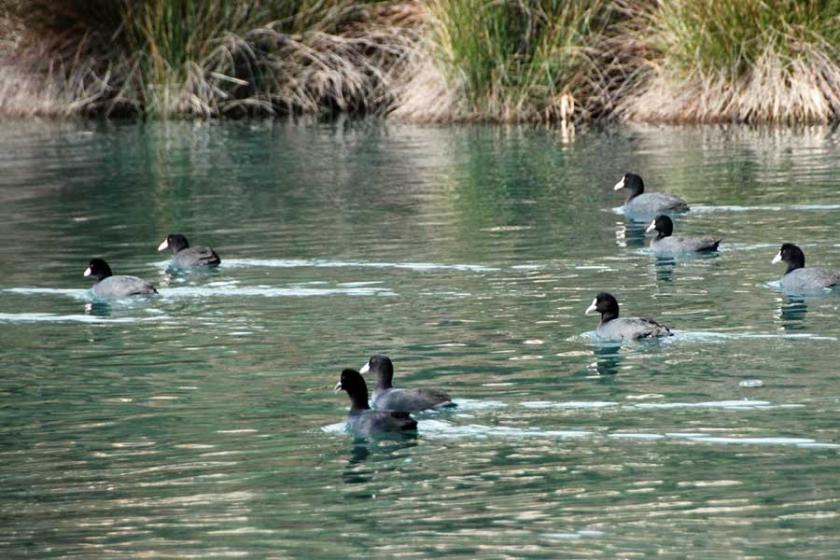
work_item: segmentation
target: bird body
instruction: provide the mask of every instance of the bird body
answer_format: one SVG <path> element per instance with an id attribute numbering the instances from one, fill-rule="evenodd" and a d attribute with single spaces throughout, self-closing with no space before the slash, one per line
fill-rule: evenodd
<path id="1" fill-rule="evenodd" d="M 376 409 L 410 412 L 416 412 L 446 406 L 453 406 L 452 400 L 449 394 L 440 389 L 418 388 L 406 389 L 393 387 L 393 364 L 387 356 L 377 355 L 371 357 L 361 370 L 362 375 L 373 371 L 377 379 L 373 397 L 373 404 Z"/>
<path id="2" fill-rule="evenodd" d="M 371 410 L 368 403 L 368 390 L 363 377 L 359 372 L 351 369 L 346 369 L 342 371 L 340 379 L 335 388 L 336 392 L 343 390 L 347 392 L 351 401 L 351 407 L 347 419 L 347 429 L 358 436 L 365 437 L 377 434 L 392 432 L 397 433 L 415 431 L 418 423 L 407 412 L 383 410 Z"/>
<path id="3" fill-rule="evenodd" d="M 221 260 L 217 253 L 211 248 L 206 246 L 199 246 L 191 247 L 186 237 L 181 234 L 169 234 L 165 240 L 158 246 L 158 251 L 163 251 L 168 249 L 173 253 L 173 257 L 170 262 L 169 267 L 179 269 L 188 269 L 194 267 L 214 267 L 220 264 Z"/>
<path id="4" fill-rule="evenodd" d="M 622 208 L 625 216 L 632 220 L 641 221 L 646 221 L 657 214 L 685 212 L 689 210 L 688 204 L 682 199 L 670 193 L 662 192 L 644 193 L 644 181 L 640 176 L 632 173 L 626 173 L 614 187 L 615 191 L 626 191 L 626 199 Z"/>
<path id="5" fill-rule="evenodd" d="M 96 282 L 91 289 L 92 294 L 99 299 L 117 299 L 140 295 L 153 295 L 158 293 L 153 285 L 135 276 L 113 275 L 109 266 L 103 259 L 95 258 L 90 261 L 83 275 L 87 277 L 95 278 Z"/>
<path id="6" fill-rule="evenodd" d="M 784 262 L 788 265 L 787 269 L 780 282 L 784 291 L 791 293 L 805 294 L 822 292 L 840 285 L 840 272 L 818 267 L 805 267 L 805 258 L 804 253 L 798 246 L 788 243 L 784 243 L 772 263 Z"/>
<path id="7" fill-rule="evenodd" d="M 668 257 L 688 253 L 714 252 L 718 249 L 721 239 L 709 236 L 698 237 L 678 236 L 673 236 L 673 221 L 666 215 L 658 215 L 647 228 L 647 232 L 656 231 L 657 237 L 650 243 L 650 248 L 656 256 Z"/>
<path id="8" fill-rule="evenodd" d="M 601 314 L 601 320 L 596 330 L 598 337 L 607 341 L 634 340 L 648 338 L 655 338 L 673 335 L 668 327 L 652 319 L 636 317 L 624 318 L 619 317 L 619 306 L 615 297 L 608 293 L 602 292 L 597 295 L 585 313 L 588 314 L 594 311 Z"/>

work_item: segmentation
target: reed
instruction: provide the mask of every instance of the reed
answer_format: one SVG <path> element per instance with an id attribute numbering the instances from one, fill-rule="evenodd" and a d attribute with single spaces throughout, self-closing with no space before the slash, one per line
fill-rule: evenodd
<path id="1" fill-rule="evenodd" d="M 221 115 L 272 114 L 335 111 L 365 112 L 382 110 L 388 106 L 388 87 L 392 69 L 411 47 L 414 35 L 401 29 L 401 22 L 411 19 L 411 10 L 398 11 L 383 3 L 345 0 L 103 0 L 5 0 L 3 9 L 21 30 L 9 61 L 32 82 L 43 80 L 51 84 L 57 108 L 69 99 L 74 100 L 60 112 L 161 117 L 180 116 L 208 117 Z"/>
<path id="2" fill-rule="evenodd" d="M 607 41 L 622 16 L 615 3 L 604 0 L 520 0 L 513 2 L 478 0 L 431 0 L 426 4 L 425 55 L 416 59 L 417 69 L 411 74 L 415 77 L 405 89 L 395 115 L 426 121 L 490 120 L 507 122 L 542 121 L 603 116 L 614 90 L 606 86 L 611 76 L 609 63 L 602 66 L 611 50 Z"/>
<path id="3" fill-rule="evenodd" d="M 569 122 L 613 118 L 657 122 L 833 122 L 840 119 L 840 0 L 396 0 L 0 0 L 0 115 L 88 115 L 203 118 L 227 116 L 352 113 L 386 113 L 398 119 L 440 123 L 464 121 L 529 122 Z"/>
<path id="4" fill-rule="evenodd" d="M 626 97 L 621 110 L 627 118 L 647 121 L 781 123 L 835 121 L 840 113 L 840 0 L 779 0 L 771 3 L 761 0 L 673 0 L 638 9 L 644 58 L 640 63 L 646 75 L 634 92 Z"/>

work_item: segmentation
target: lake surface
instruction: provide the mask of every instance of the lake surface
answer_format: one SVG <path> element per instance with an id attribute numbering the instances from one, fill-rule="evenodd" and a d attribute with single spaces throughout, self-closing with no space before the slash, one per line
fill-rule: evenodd
<path id="1" fill-rule="evenodd" d="M 801 244 L 810 264 L 840 268 L 840 134 L 828 129 L 623 128 L 579 132 L 572 140 L 553 130 L 491 127 L 423 128 L 368 122 L 310 126 L 266 122 L 137 124 L 7 122 L 0 124 L 0 509 L 0 556 L 118 558 L 366 558 L 371 557 L 602 558 L 837 558 L 840 547 L 840 421 L 838 296 L 791 299 L 777 289 L 783 266 L 769 264 L 783 240 Z M 394 358 L 397 385 L 445 387 L 459 404 L 457 410 L 421 415 L 415 438 L 356 441 L 341 429 L 349 401 L 332 390 L 342 367 L 359 367 L 375 352 Z M 676 221 L 676 233 L 721 235 L 720 256 L 657 263 L 642 238 L 615 209 L 623 200 L 610 188 L 631 169 L 643 175 L 650 190 L 667 190 L 686 198 L 694 209 Z M 677 334 L 661 342 L 606 347 L 591 337 L 598 318 L 582 313 L 601 289 L 617 295 L 625 315 L 655 316 Z M 91 305 L 82 272 L 93 255 L 106 258 L 116 273 L 140 275 L 159 286 L 159 298 L 129 304 Z M 156 245 L 172 230 L 218 250 L 224 264 L 211 273 L 170 277 Z"/>

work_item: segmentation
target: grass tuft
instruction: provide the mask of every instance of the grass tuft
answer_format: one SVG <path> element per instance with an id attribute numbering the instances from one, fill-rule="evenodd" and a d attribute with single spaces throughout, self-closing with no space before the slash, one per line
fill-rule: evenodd
<path id="1" fill-rule="evenodd" d="M 674 0 L 655 4 L 651 9 L 639 11 L 645 54 L 646 78 L 634 94 L 626 98 L 622 110 L 627 117 L 637 120 L 691 122 L 825 122 L 836 120 L 840 114 L 840 0 L 780 0 L 772 3 L 761 0 Z"/>
<path id="2" fill-rule="evenodd" d="M 414 0 L 0 0 L 0 115 L 88 115 L 204 118 L 226 116 L 353 113 L 388 113 L 400 119 L 441 123 L 477 120 L 503 122 L 574 122 L 616 117 L 632 120 L 680 122 L 832 122 L 840 120 L 840 0 Z"/>
<path id="3" fill-rule="evenodd" d="M 66 99 L 74 99 L 61 113 L 149 116 L 153 117 L 309 113 L 337 111 L 368 112 L 385 110 L 391 101 L 388 95 L 392 69 L 411 50 L 415 36 L 400 26 L 412 16 L 411 11 L 390 9 L 388 4 L 345 0 L 66 0 L 5 0 L 0 8 L 21 30 L 14 43 L 12 60 L 17 72 L 35 83 L 42 79 L 54 84 L 55 107 L 63 106 Z M 33 112 L 50 112 L 47 106 Z"/>
<path id="4" fill-rule="evenodd" d="M 425 55 L 416 59 L 417 68 L 412 74 L 414 78 L 401 96 L 396 115 L 415 119 L 441 122 L 478 119 L 508 122 L 527 121 L 552 121 L 603 115 L 613 91 L 606 85 L 612 77 L 610 64 L 602 65 L 610 52 L 608 40 L 612 25 L 621 19 L 621 12 L 608 0 L 521 0 L 510 2 L 479 0 L 430 0 L 426 6 L 426 32 Z"/>

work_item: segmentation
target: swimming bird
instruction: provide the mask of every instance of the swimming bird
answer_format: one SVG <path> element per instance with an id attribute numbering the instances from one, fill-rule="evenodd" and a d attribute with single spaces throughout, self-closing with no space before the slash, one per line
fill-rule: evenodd
<path id="1" fill-rule="evenodd" d="M 208 267 L 218 266 L 221 261 L 218 255 L 212 248 L 205 246 L 200 246 L 190 247 L 189 243 L 185 236 L 177 233 L 173 233 L 168 235 L 158 247 L 159 252 L 170 249 L 174 256 L 171 261 L 169 266 L 173 268 Z"/>
<path id="2" fill-rule="evenodd" d="M 442 390 L 425 388 L 404 389 L 393 387 L 393 363 L 386 355 L 375 355 L 370 358 L 360 371 L 361 375 L 372 371 L 376 376 L 377 380 L 373 395 L 373 404 L 376 409 L 410 412 L 416 412 L 446 406 L 454 406 L 449 394 Z"/>
<path id="3" fill-rule="evenodd" d="M 389 432 L 405 432 L 417 430 L 417 422 L 406 412 L 379 410 L 371 410 L 368 403 L 368 393 L 367 386 L 362 376 L 358 371 L 350 369 L 343 369 L 339 382 L 335 385 L 335 392 L 346 391 L 350 397 L 351 405 L 347 420 L 348 427 L 356 436 L 368 436 L 373 434 Z"/>
<path id="4" fill-rule="evenodd" d="M 601 315 L 601 319 L 595 333 L 602 339 L 614 341 L 625 339 L 631 339 L 652 338 L 672 335 L 669 328 L 652 319 L 635 317 L 627 318 L 619 318 L 619 304 L 614 296 L 605 292 L 600 292 L 593 300 L 590 306 L 586 309 L 585 315 L 595 311 Z"/>
<path id="5" fill-rule="evenodd" d="M 614 187 L 615 191 L 625 190 L 627 194 L 623 208 L 625 216 L 635 221 L 645 221 L 659 213 L 673 213 L 689 211 L 689 207 L 685 201 L 673 194 L 661 192 L 644 193 L 644 181 L 639 175 L 627 172 Z"/>
<path id="6" fill-rule="evenodd" d="M 804 252 L 796 245 L 789 243 L 783 243 L 779 252 L 772 260 L 772 264 L 782 261 L 788 265 L 785 273 L 781 279 L 781 286 L 785 291 L 795 293 L 821 292 L 840 284 L 840 272 L 818 267 L 805 267 L 805 259 Z"/>
<path id="7" fill-rule="evenodd" d="M 695 237 L 673 236 L 673 221 L 666 215 L 659 215 L 651 223 L 645 232 L 657 231 L 657 237 L 651 242 L 650 247 L 656 256 L 671 256 L 682 253 L 710 252 L 717 251 L 721 239 L 709 236 Z"/>
<path id="8" fill-rule="evenodd" d="M 119 298 L 138 295 L 150 295 L 158 293 L 153 285 L 135 276 L 113 275 L 109 265 L 102 258 L 92 258 L 82 275 L 86 277 L 92 277 L 97 280 L 91 289 L 94 296 L 105 299 L 112 298 Z"/>

